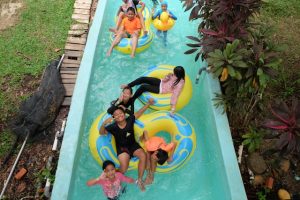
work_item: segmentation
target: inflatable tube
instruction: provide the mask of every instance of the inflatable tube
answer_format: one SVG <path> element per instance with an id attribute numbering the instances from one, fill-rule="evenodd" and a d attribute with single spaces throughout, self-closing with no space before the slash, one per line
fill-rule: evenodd
<path id="1" fill-rule="evenodd" d="M 181 168 L 190 158 L 193 154 L 196 147 L 196 135 L 194 129 L 188 121 L 182 116 L 176 113 L 174 116 L 170 116 L 169 112 L 165 111 L 157 111 L 152 113 L 141 116 L 135 123 L 134 127 L 136 142 L 142 134 L 144 130 L 147 130 L 150 137 L 155 135 L 160 132 L 165 132 L 169 133 L 173 141 L 177 143 L 177 146 L 173 155 L 173 161 L 170 163 L 166 163 L 163 165 L 158 165 L 156 171 L 164 173 L 171 172 L 175 171 Z M 111 134 L 103 135 L 99 135 L 99 130 L 103 121 L 109 117 L 109 114 L 103 112 L 93 123 L 91 129 L 90 128 L 89 143 L 90 149 L 94 158 L 96 159 L 101 166 L 104 161 L 108 159 L 113 161 L 119 168 L 119 163 L 116 152 L 115 141 Z M 130 162 L 128 170 L 137 169 L 138 163 L 138 158 L 132 158 Z M 140 143 L 141 146 L 144 147 L 144 143 Z"/>
<path id="2" fill-rule="evenodd" d="M 170 30 L 174 25 L 175 24 L 175 20 L 168 16 L 169 15 L 165 12 L 162 12 L 162 13 L 158 19 L 158 17 L 154 19 L 152 23 L 153 23 L 154 26 L 157 30 L 164 31 Z"/>
<path id="3" fill-rule="evenodd" d="M 136 53 L 139 53 L 145 50 L 149 47 L 153 40 L 154 36 L 153 32 L 150 29 L 150 22 L 151 24 L 150 16 L 150 12 L 148 8 L 146 7 L 145 6 L 143 13 L 142 13 L 144 17 L 145 26 L 148 31 L 148 34 L 146 35 L 143 34 L 143 31 L 141 31 L 141 34 L 139 38 L 138 43 L 136 50 Z M 115 48 L 117 50 L 125 54 L 130 54 L 132 49 L 132 45 L 131 40 L 130 38 L 122 38 L 120 42 Z M 114 33 L 111 33 L 110 36 L 111 43 L 114 39 Z"/>
<path id="4" fill-rule="evenodd" d="M 155 110 L 171 110 L 170 100 L 172 94 L 157 94 L 148 92 L 144 92 L 139 98 L 139 99 L 143 104 L 147 103 L 149 98 L 154 98 L 154 104 L 149 107 Z M 187 74 L 185 74 L 185 83 L 181 93 L 178 99 L 176 107 L 176 111 L 180 110 L 181 109 L 188 104 L 192 96 L 192 84 L 191 80 Z M 160 79 L 164 78 L 167 74 L 172 73 L 175 66 L 167 65 L 154 65 L 147 68 L 149 69 L 141 76 L 155 77 Z"/>

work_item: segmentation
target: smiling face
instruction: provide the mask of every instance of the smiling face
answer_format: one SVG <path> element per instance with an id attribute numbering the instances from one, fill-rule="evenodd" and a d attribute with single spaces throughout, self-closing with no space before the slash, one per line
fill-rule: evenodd
<path id="1" fill-rule="evenodd" d="M 108 179 L 114 179 L 115 177 L 115 173 L 116 171 L 114 166 L 112 165 L 108 165 L 104 170 L 105 174 Z"/>
<path id="2" fill-rule="evenodd" d="M 123 100 L 127 102 L 130 98 L 132 95 L 131 91 L 129 90 L 131 89 L 124 89 L 123 92 Z"/>
<path id="3" fill-rule="evenodd" d="M 127 11 L 126 16 L 127 14 L 127 17 L 130 21 L 134 19 L 135 15 L 135 14 L 132 10 L 128 10 L 130 11 Z"/>
<path id="4" fill-rule="evenodd" d="M 123 110 L 119 109 L 118 109 L 114 111 L 113 114 L 113 118 L 114 118 L 116 122 L 123 122 L 125 119 L 125 114 Z"/>

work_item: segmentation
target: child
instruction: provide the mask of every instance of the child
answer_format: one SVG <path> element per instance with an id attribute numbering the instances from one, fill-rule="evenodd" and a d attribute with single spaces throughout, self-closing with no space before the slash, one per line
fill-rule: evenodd
<path id="1" fill-rule="evenodd" d="M 121 184 L 121 182 L 134 183 L 134 179 L 125 176 L 121 173 L 120 172 L 116 172 L 115 165 L 112 161 L 108 160 L 107 160 L 103 162 L 102 170 L 103 168 L 104 172 L 99 178 L 90 180 L 87 183 L 88 186 L 93 186 L 91 185 L 99 184 L 101 185 L 104 192 L 108 199 L 109 200 L 117 200 L 121 193 L 120 193 L 122 189 Z"/>
<path id="2" fill-rule="evenodd" d="M 120 106 L 121 107 L 124 109 L 127 114 L 132 115 L 134 114 L 134 100 L 130 97 L 132 97 L 132 88 L 128 87 L 124 87 L 126 88 L 123 88 L 122 92 L 119 98 L 111 102 L 111 107 L 107 110 L 107 114 L 108 113 L 112 115 L 115 108 Z"/>
<path id="3" fill-rule="evenodd" d="M 135 14 L 135 9 L 131 7 L 129 7 L 126 13 L 127 17 L 122 20 L 122 23 L 120 29 L 117 33 L 117 34 L 112 43 L 107 53 L 107 56 L 110 56 L 113 49 L 113 48 L 119 44 L 122 38 L 131 38 L 132 42 L 132 48 L 131 57 L 134 58 L 140 32 L 141 28 L 141 24 L 140 20 Z"/>
<path id="4" fill-rule="evenodd" d="M 167 10 L 168 4 L 166 1 L 162 1 L 161 4 L 161 8 L 162 9 L 158 10 L 153 16 L 154 10 L 152 10 L 152 20 L 153 20 L 158 17 L 160 17 L 160 16 L 163 12 L 167 12 L 169 15 L 169 17 L 175 20 L 177 20 L 177 18 L 171 11 Z M 165 47 L 167 44 L 167 31 L 163 31 L 157 30 L 157 33 L 156 33 L 158 37 L 161 37 L 161 32 L 163 32 L 163 40 Z"/>
<path id="5" fill-rule="evenodd" d="M 154 136 L 150 138 L 148 136 L 146 129 L 140 139 L 144 141 L 145 143 L 146 154 L 147 158 L 147 162 L 146 169 L 148 172 L 146 179 L 144 183 L 146 184 L 150 184 L 153 182 L 154 178 L 154 173 L 156 169 L 157 163 L 162 166 L 166 160 L 169 164 L 173 159 L 173 155 L 176 147 L 176 143 L 172 142 L 168 144 L 167 145 L 165 141 L 163 138 L 155 136 Z"/>
<path id="6" fill-rule="evenodd" d="M 144 92 L 150 92 L 158 94 L 166 94 L 170 93 L 172 94 L 170 102 L 171 106 L 171 116 L 175 113 L 177 101 L 180 94 L 184 86 L 185 82 L 185 71 L 183 67 L 181 66 L 177 66 L 173 69 L 173 73 L 167 74 L 163 79 L 159 79 L 155 77 L 141 77 L 137 79 L 126 85 L 126 84 L 121 85 L 121 88 L 129 87 L 133 87 L 137 85 L 141 85 L 136 91 L 132 98 L 134 100 L 133 101 L 137 98 Z"/>
<path id="7" fill-rule="evenodd" d="M 141 22 L 142 27 L 144 31 L 144 35 L 148 34 L 147 33 L 147 31 L 145 27 L 144 19 L 142 13 L 145 7 L 145 4 L 140 0 L 123 0 L 124 4 L 122 6 L 121 5 L 117 14 L 118 18 L 115 28 L 111 28 L 109 29 L 110 31 L 115 33 L 116 34 L 120 27 L 122 21 L 125 16 L 126 18 L 126 15 L 125 15 L 128 8 L 130 7 L 134 8 Z M 141 7 L 141 8 L 138 13 L 137 9 L 137 5 L 140 5 Z"/>

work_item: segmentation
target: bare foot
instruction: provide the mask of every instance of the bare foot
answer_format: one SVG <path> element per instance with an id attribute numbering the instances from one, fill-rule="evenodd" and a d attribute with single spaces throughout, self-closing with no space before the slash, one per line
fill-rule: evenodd
<path id="1" fill-rule="evenodd" d="M 111 47 L 107 52 L 106 55 L 108 57 L 111 55 L 112 51 Z"/>
<path id="2" fill-rule="evenodd" d="M 141 191 L 145 191 L 145 186 L 142 180 L 138 179 L 136 182 L 136 183 L 140 189 Z"/>
<path id="3" fill-rule="evenodd" d="M 117 33 L 117 29 L 113 28 L 109 28 L 109 31 L 115 33 L 116 34 Z"/>
<path id="4" fill-rule="evenodd" d="M 153 180 L 154 178 L 152 173 L 148 173 L 146 178 L 144 182 L 145 185 L 149 185 L 153 183 Z"/>

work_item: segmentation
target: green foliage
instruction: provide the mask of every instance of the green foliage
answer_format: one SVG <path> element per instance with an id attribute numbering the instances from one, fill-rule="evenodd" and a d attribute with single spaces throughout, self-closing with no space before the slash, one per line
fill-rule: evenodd
<path id="1" fill-rule="evenodd" d="M 73 9 L 74 0 L 49 0 L 51 1 L 24 0 L 24 6 L 17 25 L 4 31 L 0 32 L 0 72 L 1 70 L 0 79 L 1 88 L 0 101 L 0 120 L 3 122 L 16 111 L 23 95 L 27 96 L 26 92 L 24 93 L 20 93 L 23 78 L 27 75 L 31 75 L 38 78 L 47 64 L 50 60 L 59 57 L 57 56 L 63 52 L 56 52 L 55 49 L 58 48 L 63 49 L 67 36 L 68 30 L 72 21 L 71 17 Z"/>
<path id="2" fill-rule="evenodd" d="M 227 44 L 224 50 L 222 52 L 220 49 L 216 49 L 214 52 L 210 52 L 208 55 L 207 61 L 209 66 L 212 66 L 212 70 L 215 76 L 218 77 L 222 74 L 221 81 L 226 81 L 228 77 L 228 75 L 234 79 L 240 80 L 242 79 L 242 75 L 241 70 L 248 68 L 247 64 L 243 59 L 247 53 L 247 50 L 243 48 L 238 48 L 240 41 L 235 39 L 233 43 L 227 43 Z"/>
<path id="3" fill-rule="evenodd" d="M 11 148 L 11 144 L 13 143 L 15 136 L 11 133 L 6 130 L 5 130 L 1 132 L 0 149 L 0 157 L 4 156 L 9 149 Z"/>
<path id="4" fill-rule="evenodd" d="M 258 198 L 258 200 L 267 200 L 267 194 L 271 191 L 267 188 L 264 188 L 264 189 L 256 193 Z"/>
<path id="5" fill-rule="evenodd" d="M 48 178 L 49 178 L 50 183 L 54 183 L 55 179 L 55 175 L 52 174 L 51 169 L 45 168 L 40 171 L 38 172 L 40 173 L 35 174 L 36 177 L 38 182 L 42 182 Z"/>
<path id="6" fill-rule="evenodd" d="M 264 0 L 265 4 L 263 4 L 263 13 L 271 17 L 278 17 L 276 18 L 282 17 L 286 17 L 298 15 L 299 17 L 300 11 L 300 1 L 298 0 L 288 0 L 290 1 L 282 0 Z"/>
<path id="7" fill-rule="evenodd" d="M 259 149 L 260 146 L 263 138 L 263 134 L 260 132 L 255 131 L 253 128 L 250 128 L 250 129 L 246 134 L 242 135 L 243 140 L 243 144 L 247 146 L 249 152 L 253 152 L 258 149 Z"/>

